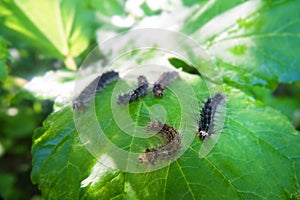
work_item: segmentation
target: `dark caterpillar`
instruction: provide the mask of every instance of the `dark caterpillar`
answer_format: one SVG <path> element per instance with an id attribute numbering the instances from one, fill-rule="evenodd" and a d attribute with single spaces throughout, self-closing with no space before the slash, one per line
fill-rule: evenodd
<path id="1" fill-rule="evenodd" d="M 96 89 L 96 93 L 100 92 L 101 91 L 108 85 L 112 82 L 119 79 L 120 77 L 119 78 L 119 73 L 114 71 L 109 71 L 111 72 L 107 72 L 101 75 L 98 82 Z"/>
<path id="2" fill-rule="evenodd" d="M 179 77 L 179 76 L 178 72 L 172 71 L 174 72 L 164 72 L 154 84 L 152 91 L 153 91 L 154 96 L 159 97 L 157 98 L 162 98 L 164 89 L 166 85 L 175 79 Z"/>
<path id="3" fill-rule="evenodd" d="M 159 121 L 152 121 L 147 127 L 147 131 L 154 131 L 162 135 L 165 140 L 166 138 L 167 143 L 171 142 L 178 133 L 177 132 L 174 128 L 170 126 Z"/>
<path id="4" fill-rule="evenodd" d="M 212 98 L 208 98 L 203 107 L 202 106 L 201 119 L 199 125 L 198 131 L 198 135 L 199 139 L 203 140 L 205 139 L 213 133 L 214 123 L 215 118 L 216 110 L 219 104 L 223 102 L 225 99 L 224 95 L 220 93 L 216 93 Z"/>
<path id="5" fill-rule="evenodd" d="M 138 77 L 138 88 L 135 89 L 128 93 L 120 95 L 119 96 L 117 100 L 117 103 L 120 104 L 125 104 L 133 102 L 139 99 L 140 98 L 144 97 L 147 93 L 149 84 L 146 78 L 146 77 L 141 75 L 141 76 Z"/>
<path id="6" fill-rule="evenodd" d="M 141 75 L 137 78 L 138 82 L 138 87 L 145 85 L 148 85 L 149 84 L 145 76 Z"/>
<path id="7" fill-rule="evenodd" d="M 119 73 L 114 71 L 108 71 L 110 72 L 106 72 L 99 76 L 95 79 L 87 86 L 81 92 L 73 101 L 73 105 L 72 106 L 74 110 L 78 110 L 84 107 L 89 101 L 93 96 L 94 92 L 98 93 L 101 91 L 108 85 L 114 81 L 119 79 Z M 95 86 L 93 86 L 97 84 L 96 88 L 97 89 L 93 90 Z"/>
<path id="8" fill-rule="evenodd" d="M 163 135 L 166 139 L 167 141 L 166 145 L 156 148 L 146 149 L 145 153 L 140 155 L 139 158 L 140 163 L 144 163 L 145 164 L 149 163 L 154 164 L 156 160 L 169 160 L 175 157 L 178 153 L 180 149 L 180 145 L 181 141 L 179 134 L 173 127 L 166 124 L 164 124 L 158 121 L 154 121 L 156 122 L 151 122 L 147 129 L 148 130 L 158 131 L 158 133 Z"/>

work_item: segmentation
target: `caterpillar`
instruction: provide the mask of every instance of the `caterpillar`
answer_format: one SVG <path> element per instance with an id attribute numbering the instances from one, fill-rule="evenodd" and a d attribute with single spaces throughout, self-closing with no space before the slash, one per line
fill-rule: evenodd
<path id="1" fill-rule="evenodd" d="M 179 134 L 173 127 L 166 124 L 164 124 L 158 121 L 154 121 L 148 125 L 147 130 L 151 130 L 158 131 L 158 133 L 163 135 L 167 140 L 167 141 L 166 145 L 156 148 L 146 149 L 145 153 L 140 155 L 139 158 L 140 163 L 146 164 L 149 163 L 154 164 L 156 160 L 168 160 L 174 158 L 178 153 L 180 149 L 180 145 L 181 141 Z"/>
<path id="2" fill-rule="evenodd" d="M 166 139 L 167 143 L 171 142 L 173 140 L 177 133 L 177 131 L 172 127 L 159 121 L 152 121 L 147 127 L 147 131 L 155 131 L 160 134 Z"/>
<path id="3" fill-rule="evenodd" d="M 148 82 L 145 76 L 141 75 L 137 78 L 138 80 L 138 87 L 145 85 L 148 85 Z"/>
<path id="4" fill-rule="evenodd" d="M 117 98 L 117 103 L 120 104 L 124 104 L 133 102 L 143 97 L 147 94 L 149 84 L 145 76 L 141 75 L 138 78 L 138 87 L 130 92 L 125 94 L 119 95 L 118 100 Z"/>
<path id="5" fill-rule="evenodd" d="M 119 73 L 115 71 L 108 71 L 110 72 L 106 72 L 94 79 L 89 85 L 84 88 L 81 92 L 72 102 L 73 103 L 72 107 L 74 110 L 78 110 L 85 106 L 89 101 L 94 93 L 94 92 L 98 93 L 101 91 L 108 85 L 114 81 L 118 80 L 120 77 L 119 78 Z M 94 91 L 94 85 L 96 85 L 97 84 L 96 88 Z"/>
<path id="6" fill-rule="evenodd" d="M 179 76 L 178 72 L 172 71 L 174 72 L 164 72 L 154 84 L 152 91 L 155 97 L 160 98 L 162 98 L 164 89 L 165 89 L 166 85 L 175 79 L 179 77 Z"/>
<path id="7" fill-rule="evenodd" d="M 219 93 L 216 93 L 212 98 L 208 98 L 204 105 L 203 105 L 200 117 L 198 128 L 198 136 L 200 140 L 204 140 L 205 139 L 213 133 L 214 128 L 214 124 L 215 116 L 217 108 L 221 103 L 225 101 L 225 97 L 223 94 Z"/>

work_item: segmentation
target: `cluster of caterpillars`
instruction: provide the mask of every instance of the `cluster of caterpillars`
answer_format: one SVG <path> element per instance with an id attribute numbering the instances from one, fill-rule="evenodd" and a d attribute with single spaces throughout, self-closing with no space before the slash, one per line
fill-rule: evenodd
<path id="1" fill-rule="evenodd" d="M 120 104 L 125 104 L 133 102 L 147 95 L 149 84 L 145 76 L 141 75 L 138 78 L 138 87 L 128 93 L 123 94 L 118 96 L 117 103 Z M 165 88 L 170 82 L 179 77 L 179 73 L 175 71 L 171 72 L 166 72 L 162 73 L 162 74 L 154 84 L 153 87 L 152 91 L 154 96 L 158 98 L 162 98 L 164 93 L 163 93 Z"/>
<path id="2" fill-rule="evenodd" d="M 155 131 L 163 137 L 165 141 L 164 145 L 157 148 L 147 148 L 144 153 L 139 156 L 140 163 L 149 163 L 154 164 L 156 160 L 169 160 L 175 157 L 179 153 L 181 140 L 178 132 L 171 126 L 158 121 L 153 121 L 147 126 L 147 131 Z M 225 101 L 225 96 L 221 93 L 216 93 L 215 95 L 207 99 L 202 108 L 198 120 L 198 136 L 200 140 L 204 140 L 214 133 L 214 125 L 215 115 L 217 111 L 217 107 L 223 102 Z M 118 72 L 110 71 L 99 76 L 95 79 L 73 100 L 73 104 L 72 106 L 74 110 L 78 110 L 85 106 L 89 101 L 94 93 L 98 93 L 106 88 L 106 86 L 115 81 L 120 79 Z M 138 87 L 127 93 L 119 95 L 117 100 L 117 104 L 125 104 L 133 102 L 145 96 L 148 92 L 149 84 L 145 76 L 141 75 L 137 78 Z M 164 89 L 170 82 L 179 77 L 178 72 L 164 72 L 153 85 L 152 91 L 154 96 L 158 98 L 162 98 L 164 93 Z"/>
<path id="3" fill-rule="evenodd" d="M 156 160 L 169 160 L 177 156 L 180 150 L 180 145 L 181 141 L 179 133 L 170 125 L 164 124 L 158 121 L 153 121 L 148 126 L 148 130 L 156 131 L 160 134 L 165 138 L 166 144 L 157 148 L 146 149 L 145 153 L 139 156 L 139 161 L 142 163 L 149 163 L 154 164 Z M 208 138 L 212 134 L 214 133 L 215 115 L 216 115 L 218 106 L 225 101 L 225 97 L 222 93 L 217 93 L 212 97 L 207 99 L 202 108 L 198 122 L 198 136 L 200 140 L 204 140 Z"/>
<path id="4" fill-rule="evenodd" d="M 73 104 L 72 106 L 74 110 L 79 110 L 86 106 L 86 105 L 90 100 L 93 96 L 94 93 L 98 93 L 103 90 L 106 86 L 115 81 L 120 79 L 118 72 L 113 71 L 109 71 L 104 73 L 93 80 L 89 85 L 85 87 L 77 97 L 73 99 Z M 119 104 L 125 104 L 133 102 L 143 97 L 147 94 L 149 86 L 149 82 L 147 80 L 145 76 L 141 75 L 138 78 L 138 87 L 127 93 L 119 95 L 117 102 Z M 152 91 L 155 97 L 159 98 L 163 98 L 163 93 L 165 88 L 170 82 L 179 77 L 179 73 L 175 71 L 171 72 L 164 72 L 158 79 L 154 84 Z M 96 89 L 94 90 L 95 85 L 96 85 Z"/>

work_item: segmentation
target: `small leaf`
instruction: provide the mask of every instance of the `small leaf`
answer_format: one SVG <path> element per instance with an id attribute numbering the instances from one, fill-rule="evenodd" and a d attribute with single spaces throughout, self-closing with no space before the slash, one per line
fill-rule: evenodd
<path id="1" fill-rule="evenodd" d="M 182 70 L 188 73 L 195 74 L 196 74 L 200 75 L 199 71 L 194 67 L 188 64 L 182 60 L 179 59 L 174 57 L 172 57 L 168 59 L 169 63 L 176 68 L 180 69 L 181 67 L 182 69 Z"/>

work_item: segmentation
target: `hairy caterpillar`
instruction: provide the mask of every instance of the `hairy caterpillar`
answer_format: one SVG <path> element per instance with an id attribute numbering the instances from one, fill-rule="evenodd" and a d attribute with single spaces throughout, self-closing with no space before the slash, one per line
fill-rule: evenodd
<path id="1" fill-rule="evenodd" d="M 73 105 L 72 106 L 74 110 L 76 110 L 80 109 L 85 106 L 86 103 L 88 103 L 94 93 L 94 92 L 98 93 L 101 91 L 108 85 L 114 81 L 119 79 L 119 73 L 114 71 L 108 71 L 110 72 L 106 72 L 94 79 L 89 85 L 84 88 L 81 92 L 73 101 Z M 95 90 L 92 89 L 94 89 L 94 85 L 97 85 Z"/>
<path id="2" fill-rule="evenodd" d="M 138 87 L 145 85 L 148 85 L 148 82 L 145 76 L 141 75 L 137 78 L 138 82 Z"/>
<path id="3" fill-rule="evenodd" d="M 171 142 L 178 133 L 177 132 L 174 128 L 170 126 L 159 121 L 152 121 L 147 127 L 147 131 L 155 131 L 160 134 L 166 139 L 167 143 Z"/>
<path id="4" fill-rule="evenodd" d="M 133 102 L 139 99 L 140 98 L 144 97 L 147 93 L 149 84 L 146 78 L 146 77 L 141 75 L 141 76 L 138 77 L 138 87 L 130 92 L 125 94 L 119 95 L 118 100 L 117 98 L 117 103 L 120 104 L 124 104 Z"/>
<path id="5" fill-rule="evenodd" d="M 154 84 L 152 91 L 153 91 L 154 96 L 159 97 L 157 98 L 162 98 L 164 89 L 165 89 L 166 85 L 175 79 L 179 77 L 179 76 L 178 72 L 172 71 L 174 72 L 164 72 Z"/>
<path id="6" fill-rule="evenodd" d="M 173 127 L 166 124 L 164 124 L 158 121 L 153 121 L 155 122 L 151 122 L 147 129 L 148 130 L 158 131 L 159 134 L 162 134 L 167 141 L 166 145 L 156 148 L 146 149 L 145 153 L 140 155 L 139 158 L 140 163 L 145 163 L 143 164 L 149 163 L 154 164 L 156 160 L 168 160 L 174 158 L 178 153 L 180 149 L 180 145 L 181 141 L 179 134 Z"/>
<path id="7" fill-rule="evenodd" d="M 204 105 L 203 105 L 201 113 L 201 119 L 199 120 L 198 131 L 198 135 L 199 139 L 203 140 L 205 139 L 213 133 L 214 129 L 214 124 L 215 116 L 217 109 L 218 106 L 225 101 L 225 97 L 223 94 L 219 93 L 216 93 L 212 98 L 208 98 Z"/>

